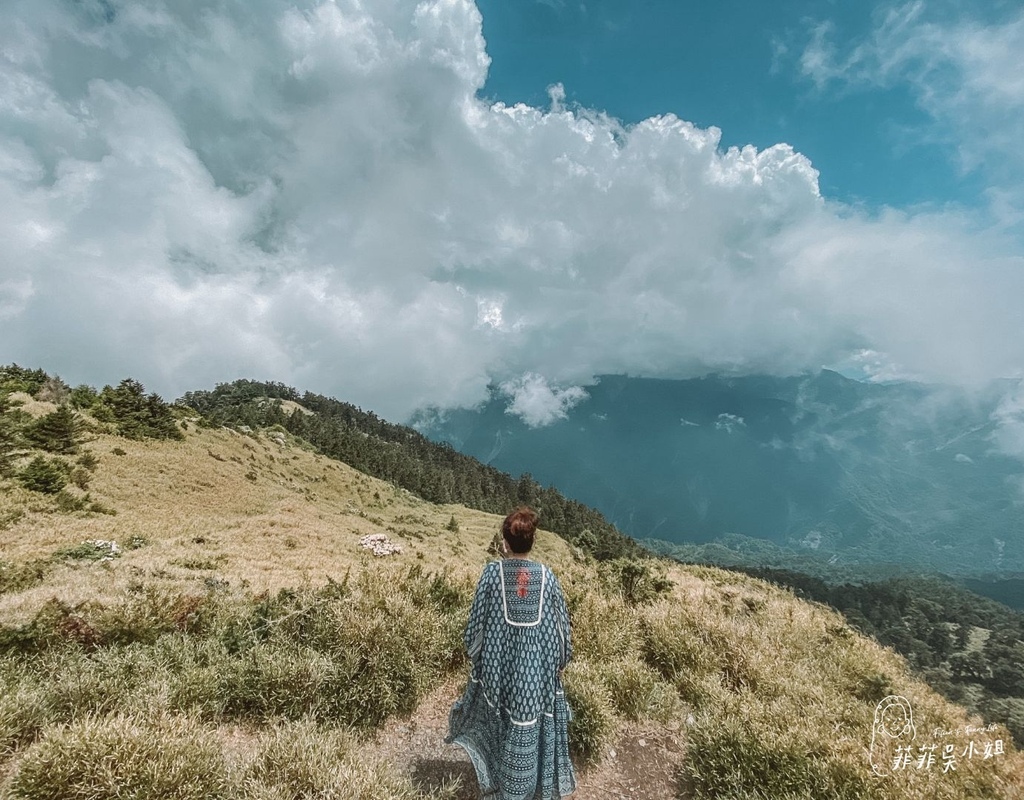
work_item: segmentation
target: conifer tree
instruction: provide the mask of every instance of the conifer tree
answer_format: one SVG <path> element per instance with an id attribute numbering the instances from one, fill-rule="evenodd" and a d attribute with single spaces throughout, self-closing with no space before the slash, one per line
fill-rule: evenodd
<path id="1" fill-rule="evenodd" d="M 104 388 L 100 395 L 100 403 L 110 409 L 118 428 L 118 433 L 126 438 L 135 439 L 155 438 L 160 439 L 179 439 L 183 437 L 176 425 L 170 407 L 155 393 L 146 395 L 143 385 L 137 380 L 126 378 L 114 389 L 108 386 Z"/>
<path id="2" fill-rule="evenodd" d="M 20 471 L 19 477 L 24 486 L 28 489 L 46 494 L 55 494 L 61 491 L 67 484 L 67 473 L 63 462 L 57 461 L 50 461 L 41 456 L 37 456 Z"/>
<path id="3" fill-rule="evenodd" d="M 67 404 L 63 404 L 54 411 L 37 419 L 27 429 L 25 435 L 30 444 L 53 453 L 69 454 L 77 451 L 82 428 L 82 420 Z"/>

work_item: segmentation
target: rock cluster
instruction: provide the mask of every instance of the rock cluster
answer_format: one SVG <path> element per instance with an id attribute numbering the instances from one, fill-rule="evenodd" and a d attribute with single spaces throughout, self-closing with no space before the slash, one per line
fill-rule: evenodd
<path id="1" fill-rule="evenodd" d="M 370 549 L 376 556 L 384 556 L 401 553 L 402 549 L 401 545 L 392 541 L 384 534 L 377 533 L 364 536 L 360 539 L 360 544 L 363 548 Z"/>
<path id="2" fill-rule="evenodd" d="M 83 543 L 90 546 L 106 554 L 98 559 L 100 561 L 109 561 L 121 556 L 121 549 L 117 542 L 112 540 L 90 539 Z"/>

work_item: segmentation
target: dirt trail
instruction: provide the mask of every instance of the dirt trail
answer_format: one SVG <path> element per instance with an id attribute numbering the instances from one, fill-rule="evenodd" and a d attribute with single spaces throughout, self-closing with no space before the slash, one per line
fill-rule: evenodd
<path id="1" fill-rule="evenodd" d="M 479 796 L 476 777 L 468 757 L 462 748 L 443 743 L 447 730 L 448 711 L 464 686 L 460 681 L 449 681 L 427 696 L 409 719 L 389 721 L 365 747 L 371 756 L 395 765 L 423 790 L 434 789 L 455 779 L 459 780 L 461 788 L 457 795 L 458 800 L 476 800 Z M 677 767 L 684 753 L 683 735 L 660 726 L 643 727 L 634 725 L 625 730 L 598 766 L 577 770 L 578 790 L 573 796 L 579 800 L 669 800 L 678 797 Z"/>

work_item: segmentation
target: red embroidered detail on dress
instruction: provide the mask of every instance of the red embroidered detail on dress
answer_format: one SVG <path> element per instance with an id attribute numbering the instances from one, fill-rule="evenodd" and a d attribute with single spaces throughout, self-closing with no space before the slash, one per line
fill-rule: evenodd
<path id="1" fill-rule="evenodd" d="M 530 576 L 528 571 L 525 567 L 519 569 L 517 576 L 517 593 L 520 598 L 526 598 L 528 593 L 528 588 Z"/>

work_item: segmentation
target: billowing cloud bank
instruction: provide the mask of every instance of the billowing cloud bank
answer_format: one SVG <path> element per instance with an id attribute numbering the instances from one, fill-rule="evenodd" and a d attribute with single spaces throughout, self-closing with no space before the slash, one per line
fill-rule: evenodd
<path id="1" fill-rule="evenodd" d="M 549 108 L 491 105 L 477 96 L 489 66 L 477 8 L 465 0 L 336 0 L 116 1 L 7 0 L 0 45 L 0 360 L 45 365 L 73 381 L 106 382 L 131 374 L 166 396 L 240 375 L 279 380 L 347 399 L 397 419 L 423 404 L 454 405 L 479 401 L 489 381 L 510 382 L 525 414 L 556 417 L 577 395 L 558 389 L 606 372 L 682 376 L 710 370 L 793 372 L 868 354 L 879 372 L 963 382 L 1019 373 L 1024 357 L 1019 304 L 1024 288 L 1020 242 L 956 209 L 869 214 L 822 200 L 813 166 L 788 146 L 720 150 L 717 129 L 702 130 L 669 114 L 626 128 L 600 114 L 562 107 L 564 93 L 554 87 Z"/>

